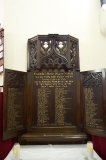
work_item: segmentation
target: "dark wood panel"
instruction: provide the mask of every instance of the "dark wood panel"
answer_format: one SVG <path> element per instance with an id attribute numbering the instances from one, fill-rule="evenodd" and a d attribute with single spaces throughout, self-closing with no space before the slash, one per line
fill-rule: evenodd
<path id="1" fill-rule="evenodd" d="M 80 117 L 80 89 L 79 72 L 77 72 L 73 70 L 67 70 L 67 71 L 63 69 L 57 70 L 59 69 L 51 69 L 49 70 L 46 69 L 42 70 L 37 70 L 33 72 L 33 71 L 28 73 L 28 84 L 29 91 L 27 99 L 28 101 L 28 116 L 27 120 L 28 124 L 28 131 L 34 133 L 63 133 L 78 132 L 81 130 L 80 127 L 80 122 L 81 124 Z"/>
<path id="2" fill-rule="evenodd" d="M 9 70 L 6 69 L 5 71 L 4 80 L 4 84 L 3 101 L 4 105 L 3 106 L 3 139 L 6 139 L 17 136 L 19 134 L 25 133 L 26 131 L 26 74 L 25 72 L 21 72 L 17 71 Z"/>
<path id="3" fill-rule="evenodd" d="M 27 102 L 28 106 L 27 110 L 27 114 L 28 133 L 26 137 L 30 139 L 31 135 L 29 135 L 34 133 L 35 137 L 39 137 L 39 133 L 42 136 L 41 141 L 46 139 L 41 134 L 47 135 L 46 140 L 50 140 L 49 135 L 52 135 L 52 143 L 58 135 L 69 134 L 70 136 L 75 133 L 78 137 L 79 141 L 79 134 L 81 134 L 81 127 L 80 129 L 81 122 L 80 115 L 81 117 L 80 106 L 80 73 L 78 72 L 79 68 L 79 40 L 69 35 L 48 34 L 50 35 L 39 35 L 29 39 L 28 42 L 28 68 L 27 81 L 28 79 L 27 86 Z M 64 139 L 64 143 L 65 141 L 64 136 L 59 139 Z M 70 141 L 73 139 L 69 137 Z M 84 134 L 85 138 L 87 136 Z"/>
<path id="4" fill-rule="evenodd" d="M 49 133 L 43 134 L 36 134 L 30 133 L 24 134 L 20 137 L 19 138 L 20 145 L 21 144 L 25 144 L 23 145 L 28 144 L 85 144 L 86 142 L 87 137 L 86 136 L 84 133 L 79 132 L 79 133 L 61 134 L 47 134 Z"/>
<path id="5" fill-rule="evenodd" d="M 106 128 L 106 92 L 106 70 L 104 69 L 100 69 L 102 70 L 95 70 L 91 71 L 81 72 L 81 99 L 82 117 L 83 127 L 83 131 L 89 134 L 100 136 L 106 136 L 106 132 L 105 134 Z"/>

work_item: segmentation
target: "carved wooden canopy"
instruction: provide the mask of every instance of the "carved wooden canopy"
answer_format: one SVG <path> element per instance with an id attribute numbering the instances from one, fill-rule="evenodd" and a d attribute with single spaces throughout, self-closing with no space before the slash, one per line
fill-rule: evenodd
<path id="1" fill-rule="evenodd" d="M 75 38 L 69 35 L 62 35 L 54 34 L 50 34 L 48 35 L 39 35 L 32 38 L 28 40 L 28 70 L 31 70 L 43 68 L 60 68 L 75 69 L 79 69 L 79 56 L 78 43 L 78 39 Z"/>

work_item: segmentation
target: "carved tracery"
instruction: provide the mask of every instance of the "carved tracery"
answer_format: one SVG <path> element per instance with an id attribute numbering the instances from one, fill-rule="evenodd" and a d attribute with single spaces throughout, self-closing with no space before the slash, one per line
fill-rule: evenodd
<path id="1" fill-rule="evenodd" d="M 12 72 L 8 73 L 7 84 L 8 86 L 12 86 L 13 88 L 13 86 L 20 87 L 24 87 L 25 86 L 24 79 L 24 75 L 23 74 L 11 73 Z"/>
<path id="2" fill-rule="evenodd" d="M 97 87 L 101 85 L 102 85 L 102 72 L 99 72 L 95 73 L 89 73 L 84 77 L 83 82 L 83 86 L 86 87 Z"/>
<path id="3" fill-rule="evenodd" d="M 32 69 L 37 67 L 37 56 L 36 58 L 37 54 L 37 41 L 35 40 L 36 41 L 32 41 L 28 44 L 31 44 L 29 45 L 30 59 L 30 68 Z"/>
<path id="4" fill-rule="evenodd" d="M 70 41 L 70 68 L 75 68 L 76 67 L 76 63 L 77 49 L 77 44 Z"/>
<path id="5" fill-rule="evenodd" d="M 78 40 L 68 35 L 63 35 L 51 34 L 49 35 L 40 35 L 35 37 L 28 40 L 29 56 L 28 54 L 29 60 L 29 70 L 34 69 L 39 69 L 43 67 L 48 68 L 64 68 L 64 67 L 68 69 L 78 69 L 79 67 L 78 47 Z"/>

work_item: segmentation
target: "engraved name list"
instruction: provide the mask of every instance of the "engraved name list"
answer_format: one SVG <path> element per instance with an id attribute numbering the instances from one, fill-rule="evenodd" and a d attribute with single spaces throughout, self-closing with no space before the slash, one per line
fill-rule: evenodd
<path id="1" fill-rule="evenodd" d="M 70 71 L 66 72 L 64 70 L 61 72 L 51 70 L 53 71 L 48 72 L 46 71 L 38 72 L 34 72 L 34 90 L 36 90 L 37 98 L 35 101 L 35 103 L 37 110 L 37 118 L 34 120 L 37 122 L 35 122 L 37 126 L 44 125 L 42 126 L 51 125 L 61 125 L 59 126 L 66 125 L 71 125 L 74 123 L 71 117 L 72 113 L 71 113 L 74 108 L 74 104 L 72 100 L 73 98 L 74 100 L 74 94 L 73 96 L 72 92 L 74 85 L 73 72 Z M 67 115 L 71 114 L 70 115 L 70 116 Z"/>

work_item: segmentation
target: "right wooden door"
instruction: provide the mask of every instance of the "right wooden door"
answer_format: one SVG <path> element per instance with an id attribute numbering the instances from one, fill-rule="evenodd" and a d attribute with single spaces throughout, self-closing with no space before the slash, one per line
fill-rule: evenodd
<path id="1" fill-rule="evenodd" d="M 88 134 L 99 136 L 106 137 L 106 69 L 99 69 L 101 70 L 96 70 L 81 72 L 81 108 L 82 122 L 83 132 L 87 133 Z"/>

